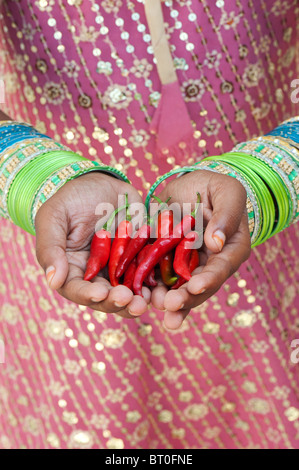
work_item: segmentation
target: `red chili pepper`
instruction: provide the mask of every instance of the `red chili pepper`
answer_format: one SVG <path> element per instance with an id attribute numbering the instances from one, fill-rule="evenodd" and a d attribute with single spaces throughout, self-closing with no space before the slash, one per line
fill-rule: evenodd
<path id="1" fill-rule="evenodd" d="M 174 275 L 173 266 L 173 261 L 174 257 L 173 252 L 170 252 L 159 261 L 160 270 L 161 274 L 162 280 L 164 284 L 170 287 L 174 285 L 178 279 L 178 277 Z"/>
<path id="2" fill-rule="evenodd" d="M 136 295 L 142 295 L 142 285 L 144 280 L 160 260 L 162 258 L 176 247 L 185 234 L 187 230 L 191 230 L 195 225 L 195 218 L 191 215 L 186 215 L 179 224 L 177 224 L 169 238 L 161 238 L 156 240 L 149 251 L 142 263 L 138 267 L 135 274 L 133 285 L 133 290 Z"/>
<path id="3" fill-rule="evenodd" d="M 111 244 L 111 233 L 104 229 L 101 229 L 95 233 L 92 240 L 90 250 L 90 255 L 87 264 L 86 270 L 84 276 L 84 281 L 89 281 L 95 277 L 106 265 L 108 261 L 110 252 Z"/>
<path id="4" fill-rule="evenodd" d="M 180 223 L 177 224 L 169 238 L 161 238 L 156 240 L 151 247 L 147 255 L 141 264 L 137 268 L 134 279 L 133 286 L 133 290 L 136 295 L 142 295 L 142 285 L 144 280 L 159 261 L 164 256 L 175 248 L 183 237 L 194 228 L 196 222 L 195 217 L 199 203 L 190 215 L 184 216 Z M 200 202 L 200 196 L 198 192 L 198 203 Z"/>
<path id="5" fill-rule="evenodd" d="M 116 271 L 116 278 L 120 278 L 126 271 L 131 262 L 140 251 L 146 244 L 150 236 L 151 226 L 147 223 L 140 227 L 140 228 L 131 239 L 125 251 L 122 255 L 119 261 Z"/>
<path id="6" fill-rule="evenodd" d="M 106 223 L 101 230 L 97 231 L 94 235 L 91 244 L 90 251 L 90 255 L 87 262 L 86 270 L 84 276 L 84 280 L 89 281 L 95 277 L 106 265 L 108 261 L 110 252 L 111 244 L 111 226 L 116 215 L 119 211 L 123 210 L 126 206 L 124 205 L 113 212 Z"/>
<path id="7" fill-rule="evenodd" d="M 157 238 L 168 238 L 171 234 L 173 230 L 173 211 L 171 210 L 165 210 L 161 212 L 160 212 L 158 216 L 158 220 L 156 234 Z"/>
<path id="8" fill-rule="evenodd" d="M 158 218 L 157 231 L 157 238 L 167 238 L 173 231 L 173 211 L 169 210 L 165 210 L 159 214 Z M 177 278 L 174 274 L 172 266 L 173 262 L 173 253 L 169 253 L 159 261 L 160 270 L 162 279 L 164 283 L 168 286 L 172 286 L 176 282 Z"/>
<path id="9" fill-rule="evenodd" d="M 173 267 L 176 273 L 177 274 L 182 277 L 187 281 L 191 279 L 191 273 L 189 268 L 189 264 L 191 255 L 192 248 L 199 238 L 198 232 L 189 232 L 180 242 L 176 248 L 174 258 Z"/>
<path id="10" fill-rule="evenodd" d="M 133 281 L 134 277 L 137 267 L 137 261 L 136 256 L 131 262 L 126 270 L 124 277 L 123 285 L 127 286 L 128 288 L 132 290 L 133 286 Z"/>
<path id="11" fill-rule="evenodd" d="M 131 221 L 127 220 L 123 220 L 117 228 L 114 240 L 113 240 L 108 266 L 108 272 L 111 285 L 115 286 L 119 285 L 119 279 L 116 275 L 116 271 L 120 258 L 125 251 L 130 241 L 132 232 L 132 226 Z"/>
<path id="12" fill-rule="evenodd" d="M 145 279 L 144 282 L 147 286 L 151 287 L 155 287 L 157 285 L 157 281 L 155 279 L 155 272 L 153 268 L 152 270 L 149 274 Z M 151 246 L 153 245 L 149 244 L 145 246 L 144 246 L 142 250 L 138 253 L 137 260 L 137 267 L 143 261 L 148 252 L 151 248 Z"/>
<path id="13" fill-rule="evenodd" d="M 157 238 L 167 238 L 173 231 L 173 211 L 169 210 L 165 210 L 159 214 L 158 218 L 157 233 Z M 160 270 L 162 279 L 164 283 L 168 286 L 172 286 L 176 282 L 177 278 L 174 274 L 172 266 L 173 260 L 173 253 L 169 253 L 159 261 Z"/>
<path id="14" fill-rule="evenodd" d="M 191 273 L 199 266 L 199 254 L 196 248 L 191 250 L 191 255 L 189 265 L 189 269 Z M 171 288 L 172 289 L 177 289 L 181 286 L 187 282 L 183 277 L 179 277 L 177 281 Z"/>
<path id="15" fill-rule="evenodd" d="M 121 257 L 116 272 L 116 277 L 119 278 L 124 274 L 127 268 L 131 262 L 134 258 L 142 249 L 147 243 L 150 238 L 151 232 L 151 227 L 155 217 L 154 215 L 153 219 L 147 219 L 146 223 L 144 223 L 131 239 L 128 245 L 126 250 Z M 155 197 L 159 202 L 162 206 L 162 211 L 164 206 L 168 202 L 170 198 L 168 198 L 164 204 L 160 199 L 155 196 Z"/>

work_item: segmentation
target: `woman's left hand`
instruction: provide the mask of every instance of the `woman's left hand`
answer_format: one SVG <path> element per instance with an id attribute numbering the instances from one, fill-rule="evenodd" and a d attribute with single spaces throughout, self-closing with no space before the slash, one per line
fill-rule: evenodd
<path id="1" fill-rule="evenodd" d="M 153 290 L 151 300 L 153 306 L 161 310 L 165 310 L 164 317 L 164 324 L 167 329 L 178 329 L 192 308 L 199 306 L 216 292 L 222 285 L 239 267 L 250 256 L 251 246 L 246 205 L 246 192 L 241 183 L 232 177 L 205 170 L 198 170 L 171 181 L 165 188 L 159 196 L 164 202 L 171 195 L 171 203 L 175 202 L 180 204 L 196 202 L 196 193 L 200 192 L 203 211 L 203 219 L 205 228 L 204 239 L 204 244 L 200 251 L 200 262 L 201 266 L 194 271 L 191 280 L 176 290 L 169 290 L 164 286 L 160 285 Z"/>

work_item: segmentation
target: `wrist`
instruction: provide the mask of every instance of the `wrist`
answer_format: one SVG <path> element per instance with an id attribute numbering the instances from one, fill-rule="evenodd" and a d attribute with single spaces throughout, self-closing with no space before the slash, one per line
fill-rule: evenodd
<path id="1" fill-rule="evenodd" d="M 0 124 L 1 143 L 0 154 L 0 205 L 1 215 L 12 220 L 15 224 L 20 226 L 31 234 L 35 234 L 34 221 L 38 209 L 66 183 L 71 180 L 90 172 L 103 172 L 102 178 L 117 178 L 125 182 L 129 182 L 126 176 L 118 170 L 102 163 L 88 160 L 37 131 L 31 126 L 25 123 L 18 123 L 11 120 Z"/>

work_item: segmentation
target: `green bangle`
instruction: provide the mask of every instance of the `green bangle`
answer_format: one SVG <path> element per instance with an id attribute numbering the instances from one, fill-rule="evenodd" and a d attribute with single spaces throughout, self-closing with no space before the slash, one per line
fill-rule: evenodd
<path id="1" fill-rule="evenodd" d="M 239 171 L 241 170 L 243 172 L 254 187 L 256 193 L 261 207 L 261 230 L 259 236 L 254 245 L 256 246 L 262 243 L 268 239 L 271 235 L 273 231 L 273 227 L 275 222 L 275 209 L 273 200 L 271 195 L 265 183 L 259 177 L 254 171 L 248 167 L 247 162 L 242 161 L 236 158 L 222 155 L 216 158 L 217 160 L 226 162 L 231 165 Z M 204 160 L 208 160 L 212 157 L 208 157 L 208 158 Z"/>
<path id="2" fill-rule="evenodd" d="M 242 152 L 249 153 L 258 158 L 268 163 L 272 170 L 277 172 L 283 181 L 286 188 L 288 201 L 292 206 L 292 214 L 288 225 L 299 220 L 299 161 L 296 157 L 294 152 L 290 151 L 289 145 L 282 147 L 277 145 L 277 140 L 275 143 L 267 138 L 270 136 L 265 136 L 265 138 L 259 139 L 256 141 L 250 141 L 247 143 L 240 144 L 236 148 L 242 149 Z"/>
<path id="3" fill-rule="evenodd" d="M 183 173 L 191 172 L 194 171 L 194 170 L 193 166 L 190 167 L 187 166 L 183 167 L 177 168 L 166 173 L 157 179 L 156 181 L 151 187 L 146 197 L 145 201 L 145 205 L 147 212 L 149 208 L 149 206 L 150 200 L 153 194 L 156 189 L 163 181 L 172 176 L 176 174 Z"/>
<path id="4" fill-rule="evenodd" d="M 248 218 L 248 222 L 251 240 L 251 245 L 254 246 L 257 239 L 260 233 L 261 225 L 260 221 L 261 219 L 261 209 L 260 204 L 253 186 L 242 173 L 240 170 L 238 172 L 231 166 L 222 162 L 213 160 L 208 161 L 204 160 L 197 164 L 194 170 L 206 170 L 215 172 L 219 174 L 224 174 L 232 177 L 238 180 L 242 184 L 246 191 L 247 195 L 247 200 L 246 205 Z"/>
<path id="5" fill-rule="evenodd" d="M 33 144 L 29 144 L 14 152 L 12 156 L 7 158 L 0 167 L 0 190 L 1 204 L 4 210 L 7 210 L 7 206 L 6 202 L 10 186 L 16 176 L 31 160 L 35 159 L 39 156 L 43 156 L 50 152 L 62 150 L 67 150 L 62 145 L 48 139 L 36 139 Z"/>
<path id="6" fill-rule="evenodd" d="M 262 160 L 254 157 L 248 158 L 248 154 L 233 152 L 225 154 L 227 156 L 232 156 L 232 158 L 241 158 L 241 163 L 246 158 L 246 164 L 250 168 L 268 185 L 277 203 L 278 211 L 278 218 L 275 227 L 271 236 L 279 232 L 288 226 L 292 220 L 293 206 L 288 196 L 288 191 L 280 174 L 278 174 L 273 170 L 273 166 L 268 166 L 268 164 Z"/>
<path id="7" fill-rule="evenodd" d="M 37 212 L 41 205 L 51 197 L 67 182 L 89 172 L 98 172 L 116 175 L 124 181 L 130 184 L 130 182 L 126 176 L 117 170 L 116 173 L 113 168 L 95 161 L 84 159 L 83 161 L 77 162 L 63 167 L 63 168 L 53 172 L 43 183 L 37 190 L 31 207 L 31 222 L 33 226 Z"/>
<path id="8" fill-rule="evenodd" d="M 120 171 L 101 163 L 88 160 L 73 152 L 67 151 L 54 151 L 46 155 L 41 155 L 28 163 L 15 177 L 8 193 L 7 204 L 8 213 L 15 224 L 20 226 L 31 234 L 35 234 L 34 222 L 37 211 L 41 205 L 68 181 L 88 172 L 93 171 L 99 171 L 115 175 L 124 181 L 130 183 L 127 177 Z"/>
<path id="9" fill-rule="evenodd" d="M 10 187 L 7 198 L 7 210 L 13 222 L 21 227 L 30 233 L 32 233 L 32 229 L 30 221 L 30 214 L 28 209 L 30 208 L 30 201 L 37 189 L 45 180 L 49 174 L 68 164 L 82 160 L 84 159 L 74 152 L 67 152 L 55 151 L 50 154 L 44 154 L 29 162 L 15 177 Z"/>

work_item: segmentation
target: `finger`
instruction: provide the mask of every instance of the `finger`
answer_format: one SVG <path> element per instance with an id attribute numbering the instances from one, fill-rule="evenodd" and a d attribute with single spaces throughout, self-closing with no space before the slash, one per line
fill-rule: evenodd
<path id="1" fill-rule="evenodd" d="M 142 294 L 144 299 L 147 304 L 149 304 L 151 301 L 151 296 L 152 294 L 151 290 L 147 287 L 146 286 L 142 286 Z"/>
<path id="2" fill-rule="evenodd" d="M 89 305 L 94 302 L 100 302 L 106 299 L 109 294 L 110 290 L 108 285 L 103 282 L 95 282 L 93 283 L 83 280 L 83 272 L 81 268 L 75 265 L 69 264 L 69 273 L 67 279 L 65 283 L 58 291 L 61 295 L 71 301 L 81 305 Z"/>
<path id="3" fill-rule="evenodd" d="M 139 316 L 146 312 L 148 308 L 148 305 L 144 297 L 138 295 L 134 295 L 132 301 L 128 304 L 127 309 L 131 316 Z"/>
<path id="4" fill-rule="evenodd" d="M 187 316 L 189 314 L 190 310 L 182 310 L 175 312 L 166 310 L 164 314 L 164 318 L 163 323 L 164 327 L 169 330 L 176 330 L 180 328 L 181 327 L 184 320 Z"/>
<path id="5" fill-rule="evenodd" d="M 221 175 L 221 181 L 219 184 L 216 179 L 211 179 L 210 187 L 209 187 L 211 203 L 213 208 L 212 216 L 207 225 L 204 236 L 204 241 L 207 247 L 216 254 L 221 251 L 226 241 L 237 231 L 244 213 L 244 210 L 246 206 L 246 192 L 243 186 L 237 180 L 233 180 L 231 176 Z"/>
<path id="6" fill-rule="evenodd" d="M 45 271 L 48 284 L 52 289 L 58 289 L 63 285 L 67 277 L 69 268 L 66 253 L 67 227 L 66 217 L 65 219 L 62 214 L 55 214 L 49 206 L 44 206 L 38 212 L 35 220 L 36 238 L 36 255 L 39 263 Z"/>
<path id="7" fill-rule="evenodd" d="M 187 281 L 186 284 L 182 285 L 179 289 L 167 291 L 164 300 L 164 309 L 175 312 L 185 308 L 185 306 L 189 306 L 190 294 L 187 289 Z M 205 266 L 200 266 L 194 270 L 192 276 L 193 276 L 202 272 Z"/>
<path id="8" fill-rule="evenodd" d="M 155 308 L 159 310 L 163 310 L 165 309 L 164 304 L 164 300 L 168 290 L 166 286 L 161 284 L 154 288 L 151 295 L 151 300 L 152 304 Z"/>
<path id="9" fill-rule="evenodd" d="M 133 297 L 133 292 L 127 287 L 123 285 L 119 285 L 114 287 L 110 290 L 109 295 L 107 299 L 107 303 L 112 303 L 115 307 L 119 308 L 123 308 L 127 306 L 131 301 Z"/>
<path id="10" fill-rule="evenodd" d="M 127 305 L 132 301 L 134 295 L 132 291 L 127 287 L 122 285 L 119 285 L 114 287 L 110 288 L 108 296 L 101 302 L 97 306 L 97 310 L 101 310 L 107 313 L 117 313 L 122 310 L 127 309 Z"/>
<path id="11" fill-rule="evenodd" d="M 217 291 L 221 286 L 239 267 L 250 255 L 250 240 L 249 233 L 247 237 L 248 226 L 241 229 L 240 225 L 240 230 L 223 249 L 221 253 L 211 255 L 208 259 L 207 263 L 200 274 L 195 274 L 186 285 L 186 287 L 189 293 L 195 295 L 207 292 L 213 293 Z M 187 304 L 192 306 L 192 302 Z"/>
<path id="12" fill-rule="evenodd" d="M 174 290 L 169 290 L 166 294 L 164 300 L 164 309 L 175 312 L 176 311 L 178 311 L 182 309 L 187 305 L 190 295 L 185 286 L 184 284 L 181 288 Z"/>

